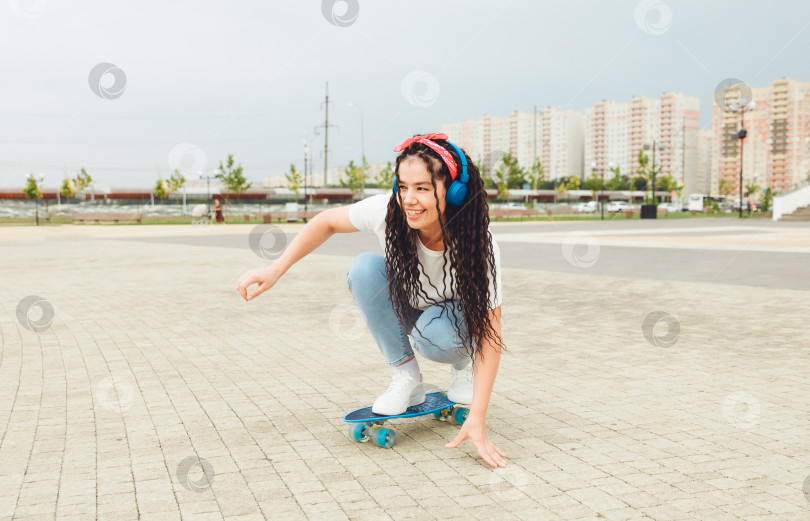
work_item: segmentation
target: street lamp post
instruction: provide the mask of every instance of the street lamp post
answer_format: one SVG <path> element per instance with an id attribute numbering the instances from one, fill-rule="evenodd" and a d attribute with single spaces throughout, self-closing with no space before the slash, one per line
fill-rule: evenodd
<path id="1" fill-rule="evenodd" d="M 599 197 L 604 201 L 604 185 L 605 187 L 604 178 L 604 169 L 602 169 L 601 182 L 601 190 L 602 196 Z M 614 163 L 610 162 L 608 165 L 608 169 L 612 170 L 614 167 Z M 604 209 L 603 207 L 602 214 L 602 220 L 604 220 Z"/>
<path id="2" fill-rule="evenodd" d="M 652 190 L 652 200 L 653 204 L 657 206 L 657 201 L 655 192 L 656 190 L 655 184 L 656 170 L 655 168 L 656 164 L 656 149 L 662 152 L 666 148 L 663 144 L 659 143 L 654 139 L 652 146 L 644 144 L 644 149 L 648 150 L 652 149 L 652 168 L 651 172 Z"/>
<path id="3" fill-rule="evenodd" d="M 662 144 L 658 143 L 657 140 L 653 140 L 652 145 L 646 144 L 642 145 L 644 150 L 652 150 L 652 168 L 650 172 L 651 182 L 651 205 L 649 200 L 646 205 L 642 205 L 642 218 L 648 218 L 657 219 L 657 204 L 655 180 L 656 176 L 656 150 L 660 151 L 665 150 L 666 147 Z"/>
<path id="4" fill-rule="evenodd" d="M 600 208 L 601 216 L 601 220 L 604 220 L 604 211 L 602 199 L 602 195 L 601 192 L 599 196 L 597 196 L 598 204 Z M 592 176 L 595 176 L 597 164 L 596 162 L 592 162 L 591 165 L 592 172 Z M 602 180 L 603 178 L 603 173 L 602 175 Z"/>
<path id="5" fill-rule="evenodd" d="M 741 119 L 740 124 L 740 129 L 737 135 L 740 145 L 740 162 L 739 185 L 739 218 L 743 218 L 743 212 L 742 208 L 743 202 L 743 169 L 744 157 L 743 152 L 745 139 L 747 135 L 747 131 L 744 127 L 744 113 L 754 109 L 755 105 L 754 101 L 751 101 L 744 105 L 741 104 L 737 109 L 740 114 Z"/>
<path id="6" fill-rule="evenodd" d="M 749 216 L 750 214 L 753 206 L 751 202 L 752 196 L 751 192 L 749 190 L 748 197 L 748 205 L 747 205 Z M 753 181 L 752 185 L 758 192 L 758 181 L 757 183 L 758 174 L 755 173 L 753 176 Z"/>

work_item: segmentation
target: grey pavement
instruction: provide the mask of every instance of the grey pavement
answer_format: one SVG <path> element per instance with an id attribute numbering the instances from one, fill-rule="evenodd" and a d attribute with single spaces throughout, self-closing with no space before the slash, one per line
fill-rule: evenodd
<path id="1" fill-rule="evenodd" d="M 503 267 L 573 273 L 581 273 L 583 267 L 560 254 L 563 242 L 571 247 L 574 255 L 598 255 L 598 261 L 588 273 L 607 276 L 754 286 L 761 287 L 810 290 L 807 259 L 810 252 L 810 224 L 789 222 L 783 223 L 761 220 L 709 219 L 641 221 L 613 220 L 606 221 L 497 223 L 493 225 L 493 234 L 501 246 Z M 192 229 L 193 233 L 138 237 L 140 241 L 244 249 L 248 247 L 250 230 L 225 234 L 209 235 Z M 337 235 L 322 245 L 316 253 L 353 256 L 360 251 L 383 251 L 372 234 L 354 233 Z M 295 235 L 295 227 L 284 226 L 285 236 L 278 242 L 289 243 Z"/>
<path id="2" fill-rule="evenodd" d="M 338 235 L 291 269 L 274 288 L 252 303 L 244 303 L 234 290 L 237 277 L 245 270 L 267 264 L 248 247 L 251 226 L 77 226 L 0 229 L 0 519 L 242 519 L 806 520 L 810 518 L 810 333 L 807 328 L 810 225 L 714 219 L 702 221 L 493 224 L 503 255 L 503 328 L 506 347 L 487 418 L 490 437 L 507 455 L 507 469 L 489 469 L 468 442 L 453 451 L 443 448 L 459 427 L 425 417 L 395 421 L 398 443 L 390 450 L 350 441 L 342 415 L 372 402 L 391 377 L 351 301 L 345 275 L 354 254 L 379 247 L 371 234 Z M 428 386 L 446 388 L 449 368 L 419 360 Z M 301 226 L 283 224 L 272 231 L 286 242 Z"/>

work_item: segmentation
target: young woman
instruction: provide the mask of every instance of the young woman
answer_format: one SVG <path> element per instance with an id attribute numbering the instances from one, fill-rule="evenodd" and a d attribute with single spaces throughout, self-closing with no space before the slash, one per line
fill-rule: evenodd
<path id="1" fill-rule="evenodd" d="M 349 289 L 387 364 L 395 369 L 390 387 L 374 402 L 373 409 L 377 414 L 394 415 L 426 400 L 414 349 L 426 359 L 452 365 L 448 398 L 456 403 L 470 404 L 470 414 L 455 438 L 444 446 L 452 448 L 469 439 L 486 462 L 493 467 L 506 467 L 505 456 L 488 438 L 484 421 L 499 364 L 502 344 L 500 322 L 501 313 L 500 250 L 489 231 L 488 207 L 482 177 L 468 156 L 443 134 L 433 133 L 406 139 L 393 150 L 398 153 L 392 194 L 375 195 L 357 203 L 321 212 L 307 224 L 272 265 L 242 274 L 236 288 L 247 302 L 271 288 L 290 267 L 335 234 L 369 230 L 377 234 L 386 257 L 370 252 L 359 254 L 353 261 L 347 274 Z M 259 287 L 249 295 L 246 290 L 255 282 Z"/>

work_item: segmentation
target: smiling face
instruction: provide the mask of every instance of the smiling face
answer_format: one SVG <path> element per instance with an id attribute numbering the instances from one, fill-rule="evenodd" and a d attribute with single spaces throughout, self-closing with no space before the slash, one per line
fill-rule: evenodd
<path id="1" fill-rule="evenodd" d="M 400 163 L 398 172 L 399 178 L 397 189 L 401 197 L 401 205 L 406 214 L 407 223 L 413 229 L 418 230 L 424 244 L 433 249 L 441 244 L 443 237 L 438 212 L 444 213 L 445 209 L 445 189 L 443 180 L 437 178 L 435 191 L 431 182 L 431 174 L 423 160 L 417 157 L 410 157 Z M 438 198 L 439 206 L 439 212 L 436 210 L 436 202 Z M 415 215 L 409 210 L 422 213 Z"/>

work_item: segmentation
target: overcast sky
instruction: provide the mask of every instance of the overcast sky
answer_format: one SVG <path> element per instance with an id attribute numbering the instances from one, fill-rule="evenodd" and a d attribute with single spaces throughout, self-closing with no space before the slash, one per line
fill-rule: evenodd
<path id="1" fill-rule="evenodd" d="M 654 97 L 670 90 L 701 98 L 701 127 L 709 128 L 714 87 L 728 77 L 738 78 L 758 88 L 782 76 L 810 82 L 810 3 L 805 1 L 592 1 L 542 2 L 526 0 L 491 2 L 463 0 L 423 1 L 300 1 L 272 2 L 4 0 L 0 4 L 0 188 L 21 187 L 28 172 L 45 173 L 45 187 L 58 186 L 66 172 L 73 177 L 83 165 L 97 182 L 117 187 L 153 187 L 159 169 L 166 178 L 172 168 L 213 170 L 231 152 L 244 167 L 247 178 L 259 184 L 266 175 L 282 174 L 291 162 L 303 167 L 303 138 L 309 139 L 315 174 L 323 173 L 323 128 L 322 102 L 328 80 L 330 100 L 329 165 L 340 166 L 361 158 L 360 112 L 364 116 L 366 154 L 371 164 L 394 159 L 393 147 L 403 138 L 418 132 L 438 131 L 440 124 L 550 106 L 581 111 L 602 98 L 625 102 L 635 95 Z"/>

